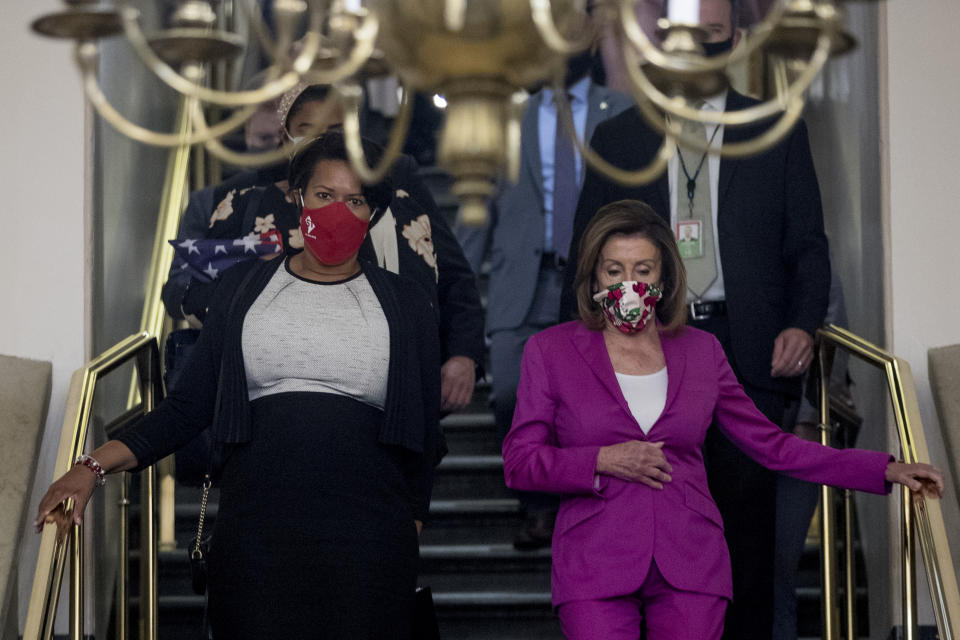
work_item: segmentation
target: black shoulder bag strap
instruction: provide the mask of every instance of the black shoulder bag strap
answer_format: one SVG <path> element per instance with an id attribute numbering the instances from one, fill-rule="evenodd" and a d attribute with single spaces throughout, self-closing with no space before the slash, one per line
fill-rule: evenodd
<path id="1" fill-rule="evenodd" d="M 203 480 L 200 511 L 196 535 L 192 544 L 189 557 L 191 570 L 192 588 L 197 595 L 204 595 L 207 591 L 207 580 L 208 574 L 206 558 L 210 542 L 210 535 L 204 536 L 204 527 L 207 504 L 215 467 L 219 465 L 222 446 L 214 440 L 211 444 L 211 449 L 207 472 Z M 240 297 L 255 274 L 259 265 L 256 265 L 247 272 L 234 293 L 226 318 L 232 318 Z M 216 424 L 216 417 L 218 413 L 224 384 L 222 355 L 218 375 L 218 380 L 213 423 Z M 205 606 L 203 632 L 206 633 L 206 606 Z"/>

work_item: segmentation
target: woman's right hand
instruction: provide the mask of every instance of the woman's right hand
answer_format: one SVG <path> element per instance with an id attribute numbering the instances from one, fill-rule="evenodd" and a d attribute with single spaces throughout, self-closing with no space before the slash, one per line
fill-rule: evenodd
<path id="1" fill-rule="evenodd" d="M 37 533 L 42 533 L 45 522 L 56 522 L 59 536 L 64 535 L 73 523 L 78 525 L 82 523 L 84 510 L 97 484 L 97 475 L 87 467 L 80 465 L 75 465 L 72 469 L 62 476 L 50 486 L 40 502 L 34 524 Z M 72 498 L 74 502 L 72 512 L 66 513 L 64 501 Z"/>
<path id="2" fill-rule="evenodd" d="M 672 468 L 662 451 L 663 442 L 650 443 L 650 442 L 635 440 L 603 447 L 599 451 L 597 462 L 597 472 L 629 481 L 642 483 L 656 489 L 663 489 L 663 483 L 671 481 Z"/>

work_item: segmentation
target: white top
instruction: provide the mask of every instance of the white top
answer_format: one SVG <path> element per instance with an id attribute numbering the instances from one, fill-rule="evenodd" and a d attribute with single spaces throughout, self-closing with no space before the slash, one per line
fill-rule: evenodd
<path id="1" fill-rule="evenodd" d="M 250 400 L 282 392 L 313 392 L 344 395 L 381 409 L 385 405 L 390 344 L 389 326 L 379 301 L 365 276 L 361 273 L 344 281 L 333 283 L 318 283 L 302 279 L 290 272 L 288 262 L 276 272 L 249 310 L 244 320 L 242 336 L 242 349 Z"/>
<path id="2" fill-rule="evenodd" d="M 711 203 L 713 222 L 713 236 L 718 278 L 703 295 L 703 300 L 725 300 L 725 291 L 721 266 L 717 227 L 719 178 L 721 159 L 719 155 L 709 154 L 706 162 L 709 168 Z M 671 223 L 676 238 L 678 230 L 678 184 L 686 184 L 678 179 L 680 164 L 676 153 L 669 160 L 667 169 L 670 201 Z M 722 125 L 707 124 L 704 129 L 708 140 L 712 137 L 711 149 L 719 149 L 723 143 L 724 129 Z M 727 92 L 725 91 L 717 95 L 706 99 L 702 109 L 720 113 L 725 112 Z M 687 301 L 691 301 L 695 298 L 688 290 Z M 718 125 L 719 129 L 714 135 L 714 130 Z"/>
<path id="3" fill-rule="evenodd" d="M 647 434 L 664 410 L 666 402 L 668 379 L 666 366 L 653 374 L 641 375 L 631 375 L 615 373 L 624 397 L 633 415 L 643 432 Z"/>

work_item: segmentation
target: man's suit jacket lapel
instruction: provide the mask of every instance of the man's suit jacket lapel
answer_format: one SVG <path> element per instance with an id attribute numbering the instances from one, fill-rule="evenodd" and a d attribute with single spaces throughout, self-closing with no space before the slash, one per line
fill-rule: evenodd
<path id="1" fill-rule="evenodd" d="M 606 88 L 591 82 L 588 91 L 588 107 L 585 131 L 584 134 L 584 142 L 589 143 L 598 124 L 609 118 L 611 107 L 608 100 L 609 92 Z"/>

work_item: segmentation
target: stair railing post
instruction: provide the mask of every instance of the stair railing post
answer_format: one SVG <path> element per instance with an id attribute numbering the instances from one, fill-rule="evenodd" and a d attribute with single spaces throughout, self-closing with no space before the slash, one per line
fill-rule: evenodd
<path id="1" fill-rule="evenodd" d="M 84 614 L 83 545 L 82 525 L 72 524 L 69 531 L 70 579 L 69 626 L 69 633 L 71 640 L 83 640 Z"/>
<path id="2" fill-rule="evenodd" d="M 131 501 L 129 497 L 130 489 L 130 474 L 124 471 L 121 475 L 120 495 L 118 505 L 120 513 L 118 539 L 120 556 L 118 575 L 116 615 L 117 640 L 128 640 L 129 624 L 128 618 L 129 608 L 129 524 L 128 520 Z"/>
<path id="3" fill-rule="evenodd" d="M 823 623 L 822 634 L 824 640 L 839 640 L 839 611 L 837 599 L 838 567 L 836 555 L 836 528 L 833 501 L 833 489 L 826 485 L 821 485 L 820 495 L 821 563 L 821 572 L 823 585 L 822 602 L 822 619 Z M 831 446 L 831 430 L 829 416 L 829 403 L 826 342 L 821 339 L 818 351 L 819 380 L 820 442 L 825 446 Z"/>
<path id="4" fill-rule="evenodd" d="M 856 612 L 856 580 L 855 563 L 853 494 L 852 490 L 844 490 L 845 566 L 845 582 L 846 636 L 848 640 L 858 640 Z"/>
<path id="5" fill-rule="evenodd" d="M 902 582 L 901 595 L 903 640 L 918 640 L 917 596 L 916 589 L 915 535 L 911 490 L 905 485 L 901 485 L 901 560 Z"/>

